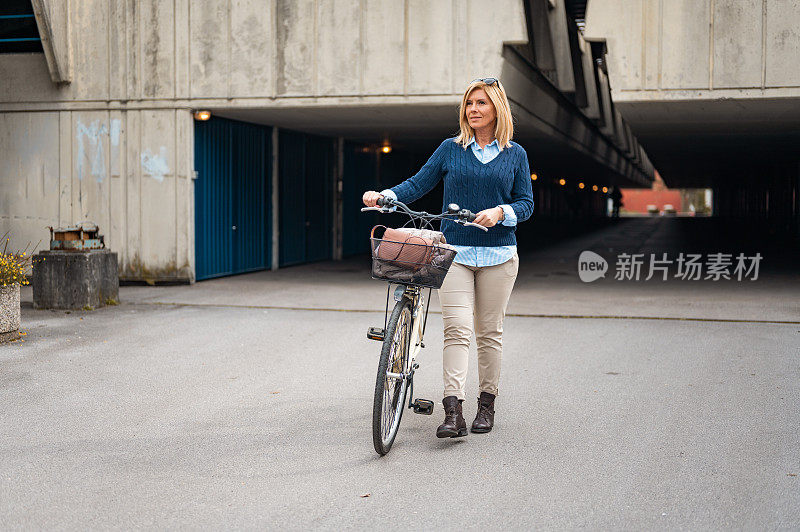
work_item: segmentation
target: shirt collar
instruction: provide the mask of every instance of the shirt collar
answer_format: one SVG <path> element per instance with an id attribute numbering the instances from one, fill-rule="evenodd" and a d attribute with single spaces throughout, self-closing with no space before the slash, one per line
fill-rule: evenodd
<path id="1" fill-rule="evenodd" d="M 477 148 L 481 149 L 479 145 L 478 145 L 475 137 L 473 136 L 467 146 L 469 147 L 474 144 Z M 483 149 L 490 146 L 494 145 L 499 146 L 497 139 L 494 139 L 491 143 L 487 144 Z"/>

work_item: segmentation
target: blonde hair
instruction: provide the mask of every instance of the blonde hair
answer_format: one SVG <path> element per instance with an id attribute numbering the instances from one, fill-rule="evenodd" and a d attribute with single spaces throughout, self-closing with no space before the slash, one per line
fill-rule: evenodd
<path id="1" fill-rule="evenodd" d="M 496 119 L 495 134 L 500 150 L 511 146 L 510 142 L 513 136 L 513 119 L 506 94 L 499 80 L 490 85 L 480 80 L 474 80 L 467 88 L 462 98 L 459 110 L 459 122 L 460 132 L 455 141 L 465 149 L 474 137 L 475 133 L 466 117 L 466 104 L 471 93 L 477 89 L 483 89 L 494 106 L 496 111 Z"/>

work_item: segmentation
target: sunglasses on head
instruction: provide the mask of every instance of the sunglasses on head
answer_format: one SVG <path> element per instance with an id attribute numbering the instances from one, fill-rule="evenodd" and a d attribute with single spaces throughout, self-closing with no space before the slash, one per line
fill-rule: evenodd
<path id="1" fill-rule="evenodd" d="M 499 80 L 496 78 L 492 77 L 489 77 L 485 78 L 477 78 L 471 81 L 470 83 L 474 83 L 478 81 L 485 83 L 485 84 L 490 86 L 496 84 L 500 85 L 499 84 Z"/>

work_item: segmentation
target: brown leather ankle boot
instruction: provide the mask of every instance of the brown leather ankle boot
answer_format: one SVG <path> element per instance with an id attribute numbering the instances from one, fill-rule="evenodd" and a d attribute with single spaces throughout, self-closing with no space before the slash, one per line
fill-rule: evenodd
<path id="1" fill-rule="evenodd" d="M 459 400 L 456 396 L 449 396 L 444 398 L 442 402 L 445 410 L 445 418 L 444 423 L 439 426 L 436 434 L 438 438 L 445 438 L 449 437 L 453 438 L 466 436 L 468 434 L 466 423 L 463 417 L 462 408 L 462 404 L 463 400 Z"/>
<path id="2" fill-rule="evenodd" d="M 472 432 L 477 433 L 486 433 L 492 431 L 494 420 L 494 407 L 495 395 L 485 392 L 481 392 L 478 401 L 478 410 L 474 421 L 471 428 Z"/>

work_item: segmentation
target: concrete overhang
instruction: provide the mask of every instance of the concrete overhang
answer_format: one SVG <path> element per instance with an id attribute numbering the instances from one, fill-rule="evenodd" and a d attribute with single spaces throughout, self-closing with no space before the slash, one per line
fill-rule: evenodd
<path id="1" fill-rule="evenodd" d="M 515 119 L 515 139 L 528 150 L 532 167 L 559 177 L 579 177 L 589 182 L 617 183 L 629 187 L 649 187 L 654 179 L 654 171 L 631 131 L 611 101 L 608 79 L 602 64 L 595 56 L 605 52 L 604 43 L 584 41 L 576 29 L 575 50 L 579 53 L 570 60 L 580 63 L 580 69 L 572 70 L 584 96 L 578 101 L 575 90 L 566 93 L 534 63 L 532 50 L 528 44 L 507 43 L 503 46 L 499 72 L 510 101 Z M 361 142 L 375 143 L 388 139 L 399 148 L 404 146 L 424 150 L 430 149 L 443 139 L 457 134 L 460 94 L 420 94 L 422 95 L 350 96 L 313 98 L 289 98 L 193 101 L 197 108 L 206 108 L 220 116 Z"/>
<path id="2" fill-rule="evenodd" d="M 574 158 L 584 160 L 583 171 L 591 174 L 602 175 L 606 179 L 618 179 L 624 186 L 647 187 L 652 183 L 653 176 L 637 166 L 632 159 L 632 154 L 626 154 L 627 144 L 618 145 L 600 131 L 595 122 L 588 117 L 565 95 L 556 89 L 548 78 L 539 71 L 527 58 L 523 48 L 516 45 L 505 45 L 503 54 L 504 60 L 501 76 L 508 95 L 514 106 L 521 138 L 529 137 L 535 142 L 527 149 L 536 151 L 536 141 L 544 141 L 548 151 L 541 153 L 540 159 L 552 156 L 555 145 L 561 145 L 562 149 L 556 150 L 562 160 L 571 153 Z M 574 161 L 564 161 L 564 164 L 574 164 Z"/>
<path id="3" fill-rule="evenodd" d="M 426 146 L 433 142 L 456 134 L 458 127 L 458 117 L 459 95 L 433 97 L 427 96 L 413 96 L 397 98 L 381 97 L 365 97 L 348 100 L 307 102 L 296 105 L 279 105 L 272 107 L 252 107 L 244 106 L 216 108 L 212 105 L 207 108 L 219 116 L 325 136 L 340 137 L 357 142 L 378 142 L 386 138 L 397 144 L 412 146 Z"/>
<path id="4" fill-rule="evenodd" d="M 31 0 L 32 5 L 48 68 L 52 81 L 57 84 L 70 83 L 72 79 L 72 55 L 70 33 L 70 0 Z"/>
<path id="5" fill-rule="evenodd" d="M 725 173 L 743 166 L 752 167 L 796 157 L 800 140 L 800 97 L 780 98 L 735 98 L 682 100 L 674 99 L 619 101 L 616 106 L 652 157 L 667 185 L 674 188 L 705 187 L 725 182 Z"/>
<path id="6" fill-rule="evenodd" d="M 366 97 L 286 100 L 259 103 L 255 106 L 246 101 L 227 101 L 223 107 L 220 101 L 194 102 L 218 116 L 326 136 L 339 137 L 358 142 L 375 143 L 387 138 L 398 148 L 430 149 L 443 139 L 457 134 L 460 95 L 422 95 L 398 97 Z M 596 126 L 542 77 L 513 58 L 514 52 L 509 50 L 510 57 L 504 62 L 501 74 L 515 116 L 516 140 L 526 148 L 533 168 L 561 177 L 579 176 L 591 182 L 594 175 L 596 181 L 606 183 L 618 181 L 626 186 L 648 186 L 653 179 L 629 157 L 605 137 Z"/>

